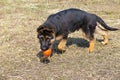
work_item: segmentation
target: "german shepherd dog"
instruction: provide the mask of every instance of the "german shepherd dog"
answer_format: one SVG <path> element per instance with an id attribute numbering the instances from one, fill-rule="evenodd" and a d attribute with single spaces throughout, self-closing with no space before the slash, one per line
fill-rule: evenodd
<path id="1" fill-rule="evenodd" d="M 108 31 L 114 31 L 118 30 L 117 28 L 113 28 L 108 26 L 101 18 L 94 14 L 89 13 L 79 9 L 71 8 L 69 9 L 67 9 L 59 12 L 55 14 L 50 15 L 44 23 L 37 28 L 38 35 L 37 36 L 39 40 L 41 46 L 41 50 L 47 50 L 48 48 L 52 48 L 52 46 L 55 41 L 56 40 L 60 40 L 60 42 L 58 46 L 58 49 L 61 51 L 65 51 L 66 44 L 68 36 L 68 34 L 76 31 L 81 29 L 83 33 L 83 37 L 89 41 L 89 46 L 88 50 L 89 52 L 93 52 L 95 43 L 96 42 L 96 38 L 94 37 L 94 33 L 98 33 L 102 35 L 104 40 L 103 40 L 102 44 L 104 45 L 108 43 Z"/>

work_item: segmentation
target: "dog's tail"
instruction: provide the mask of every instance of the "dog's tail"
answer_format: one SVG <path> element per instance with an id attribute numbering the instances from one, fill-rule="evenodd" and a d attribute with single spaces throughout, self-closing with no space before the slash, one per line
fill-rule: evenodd
<path id="1" fill-rule="evenodd" d="M 96 16 L 97 17 L 97 21 L 106 29 L 111 31 L 115 31 L 119 29 L 115 28 L 113 28 L 108 26 L 100 17 Z"/>

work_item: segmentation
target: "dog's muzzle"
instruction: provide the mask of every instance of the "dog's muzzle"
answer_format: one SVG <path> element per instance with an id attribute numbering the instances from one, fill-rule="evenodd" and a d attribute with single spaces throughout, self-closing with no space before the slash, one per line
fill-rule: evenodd
<path id="1" fill-rule="evenodd" d="M 41 46 L 41 50 L 44 51 L 49 49 L 49 47 L 45 46 Z"/>

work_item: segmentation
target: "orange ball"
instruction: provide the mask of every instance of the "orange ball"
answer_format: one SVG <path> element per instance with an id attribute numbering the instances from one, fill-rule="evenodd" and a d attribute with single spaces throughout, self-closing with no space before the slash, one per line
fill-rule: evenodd
<path id="1" fill-rule="evenodd" d="M 43 53 L 45 57 L 49 57 L 51 55 L 52 51 L 50 48 L 47 50 L 43 51 Z"/>

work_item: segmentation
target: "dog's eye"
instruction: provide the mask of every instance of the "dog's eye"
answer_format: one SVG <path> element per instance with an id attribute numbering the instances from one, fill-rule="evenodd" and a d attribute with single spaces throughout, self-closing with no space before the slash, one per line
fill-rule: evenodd
<path id="1" fill-rule="evenodd" d="M 50 36 L 48 36 L 47 39 L 52 39 L 52 37 Z"/>
<path id="2" fill-rule="evenodd" d="M 44 37 L 41 35 L 39 35 L 38 38 L 41 39 Z"/>
<path id="3" fill-rule="evenodd" d="M 48 37 L 48 39 L 51 39 L 51 37 Z"/>

